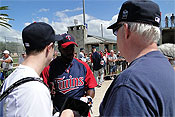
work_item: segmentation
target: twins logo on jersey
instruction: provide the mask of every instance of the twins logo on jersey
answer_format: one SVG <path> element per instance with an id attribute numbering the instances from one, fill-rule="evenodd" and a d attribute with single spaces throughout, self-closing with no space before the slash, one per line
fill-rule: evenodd
<path id="1" fill-rule="evenodd" d="M 59 93 L 60 92 L 64 94 L 66 94 L 68 92 L 79 88 L 79 87 L 84 85 L 83 77 L 76 78 L 72 78 L 71 74 L 69 77 L 69 79 L 65 79 L 65 76 L 61 78 L 55 78 L 56 88 L 57 89 L 59 89 Z"/>

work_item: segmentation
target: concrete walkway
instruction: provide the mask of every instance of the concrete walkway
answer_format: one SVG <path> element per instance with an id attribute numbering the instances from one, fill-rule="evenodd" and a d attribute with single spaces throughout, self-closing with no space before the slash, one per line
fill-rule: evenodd
<path id="1" fill-rule="evenodd" d="M 93 100 L 93 105 L 92 109 L 93 115 L 95 117 L 99 116 L 99 107 L 101 103 L 106 92 L 106 91 L 110 85 L 113 80 L 105 80 L 100 88 L 97 88 L 96 86 L 95 91 L 95 96 Z"/>

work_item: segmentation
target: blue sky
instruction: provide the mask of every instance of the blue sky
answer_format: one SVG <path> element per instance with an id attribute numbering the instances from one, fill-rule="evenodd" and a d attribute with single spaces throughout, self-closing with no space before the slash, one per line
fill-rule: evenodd
<path id="1" fill-rule="evenodd" d="M 67 26 L 71 26 L 74 25 L 74 19 L 78 19 L 78 24 L 83 24 L 83 20 L 82 16 L 83 10 L 83 5 L 82 0 L 0 0 L 0 6 L 9 6 L 10 10 L 4 11 L 2 12 L 9 14 L 9 17 L 15 19 L 14 21 L 9 21 L 9 22 L 12 26 L 11 32 L 1 27 L 0 30 L 0 35 L 18 37 L 20 37 L 22 29 L 27 25 L 35 21 L 43 21 L 52 25 L 54 29 L 57 34 L 65 33 L 67 30 Z M 119 10 L 122 4 L 122 3 L 127 0 L 85 0 L 85 4 L 86 22 L 88 25 L 88 34 L 94 35 L 101 36 L 101 32 L 100 29 L 102 23 L 103 27 L 104 37 L 114 39 L 116 38 L 112 35 L 112 31 L 105 28 L 116 21 L 118 16 Z M 160 9 L 162 13 L 162 25 L 164 28 L 164 20 L 166 15 L 170 16 L 173 13 L 175 13 L 175 0 L 154 0 L 160 7 Z"/>

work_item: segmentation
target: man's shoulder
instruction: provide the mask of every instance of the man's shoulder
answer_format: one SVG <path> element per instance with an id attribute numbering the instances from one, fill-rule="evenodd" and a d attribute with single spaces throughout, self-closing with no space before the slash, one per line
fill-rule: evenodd
<path id="1" fill-rule="evenodd" d="M 10 59 L 12 60 L 14 59 L 10 56 L 6 59 Z"/>
<path id="2" fill-rule="evenodd" d="M 58 56 L 50 62 L 50 66 L 55 65 L 55 63 L 57 63 L 61 62 L 61 56 Z"/>

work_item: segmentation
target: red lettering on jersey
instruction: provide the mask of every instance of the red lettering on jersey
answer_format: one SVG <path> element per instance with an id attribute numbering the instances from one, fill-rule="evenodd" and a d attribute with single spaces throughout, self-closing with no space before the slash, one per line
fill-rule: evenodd
<path id="1" fill-rule="evenodd" d="M 69 88 L 69 83 L 70 79 L 66 80 L 66 89 Z"/>
<path id="2" fill-rule="evenodd" d="M 75 80 L 77 79 L 73 79 L 73 83 L 71 87 L 75 87 Z"/>
<path id="3" fill-rule="evenodd" d="M 76 86 L 78 86 L 79 79 L 77 78 L 75 78 L 76 82 Z"/>
<path id="4" fill-rule="evenodd" d="M 79 86 L 85 85 L 84 84 L 83 77 L 80 77 L 79 80 Z"/>

